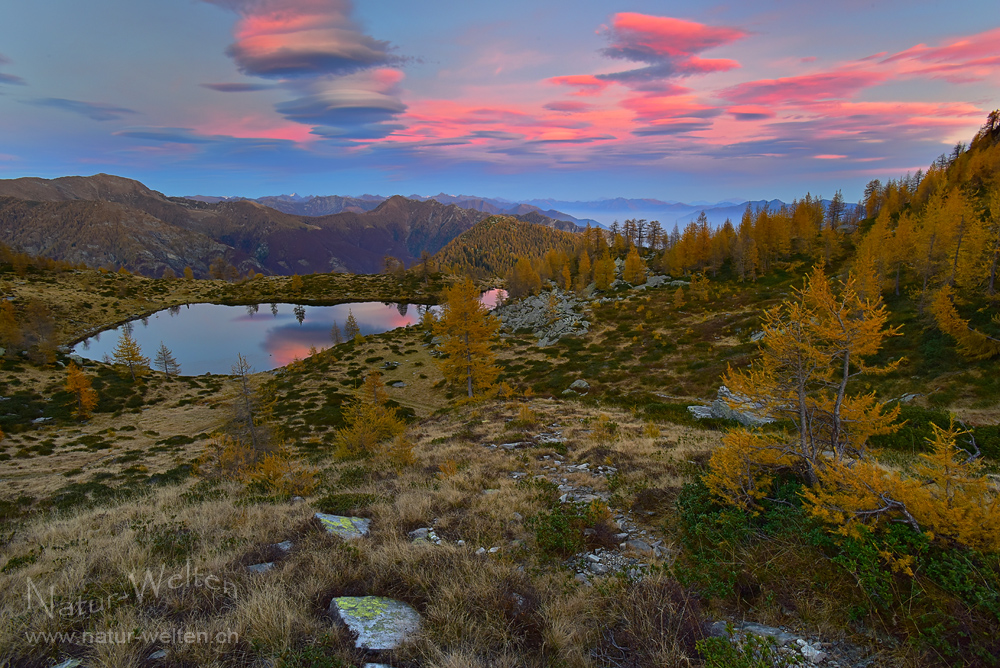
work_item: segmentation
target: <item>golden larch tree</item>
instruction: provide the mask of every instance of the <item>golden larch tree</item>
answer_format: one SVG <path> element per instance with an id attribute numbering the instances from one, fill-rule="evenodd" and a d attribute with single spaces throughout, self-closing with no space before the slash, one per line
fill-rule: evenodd
<path id="1" fill-rule="evenodd" d="M 723 438 L 723 445 L 713 456 L 706 482 L 715 494 L 736 506 L 753 507 L 769 490 L 770 479 L 781 469 L 794 471 L 810 484 L 816 484 L 830 464 L 864 459 L 869 436 L 891 433 L 900 408 L 885 410 L 872 394 L 850 395 L 850 382 L 862 374 L 883 374 L 895 369 L 898 362 L 879 367 L 868 365 L 864 360 L 878 351 L 884 338 L 897 334 L 899 329 L 886 327 L 888 315 L 883 304 L 859 298 L 854 277 L 849 275 L 838 296 L 835 292 L 819 266 L 795 296 L 765 313 L 760 358 L 744 371 L 729 369 L 724 380 L 733 393 L 744 396 L 756 414 L 792 424 L 794 430 L 765 432 L 744 428 L 732 430 Z"/>
<path id="2" fill-rule="evenodd" d="M 442 338 L 441 349 L 445 356 L 439 359 L 438 364 L 448 382 L 457 387 L 465 387 L 468 397 L 483 393 L 493 386 L 499 373 L 495 363 L 496 357 L 493 347 L 497 337 L 500 323 L 479 300 L 479 291 L 471 280 L 467 279 L 444 290 L 445 303 L 435 326 L 435 334 Z"/>
<path id="3" fill-rule="evenodd" d="M 623 280 L 635 286 L 646 282 L 646 266 L 634 245 L 628 250 L 623 269 Z"/>
<path id="4" fill-rule="evenodd" d="M 90 379 L 75 363 L 71 362 L 67 367 L 67 374 L 65 388 L 74 398 L 76 403 L 75 413 L 78 419 L 84 420 L 90 417 L 98 402 L 98 393 L 92 388 Z"/>
<path id="5" fill-rule="evenodd" d="M 123 327 L 122 333 L 112 353 L 112 358 L 115 363 L 127 369 L 134 381 L 145 374 L 149 364 L 149 359 L 143 355 L 139 345 L 132 336 L 128 328 Z"/>
<path id="6" fill-rule="evenodd" d="M 615 280 L 615 262 L 606 254 L 596 262 L 594 269 L 594 281 L 598 290 L 607 290 Z"/>
<path id="7" fill-rule="evenodd" d="M 341 455 L 350 456 L 365 453 L 374 453 L 378 445 L 403 433 L 405 426 L 398 417 L 395 409 L 387 405 L 388 395 L 380 372 L 373 370 L 368 373 L 363 384 L 358 390 L 353 400 L 344 410 L 344 419 L 347 426 L 338 431 L 336 439 L 338 451 Z"/>

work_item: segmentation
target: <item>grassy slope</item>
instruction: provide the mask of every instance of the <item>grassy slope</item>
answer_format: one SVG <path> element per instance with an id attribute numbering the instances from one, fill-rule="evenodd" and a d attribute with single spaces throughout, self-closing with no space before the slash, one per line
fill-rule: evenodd
<path id="1" fill-rule="evenodd" d="M 16 622 L 0 631 L 0 664 L 53 660 L 67 653 L 114 665 L 136 665 L 161 644 L 136 642 L 126 645 L 25 644 L 23 631 L 119 628 L 235 630 L 241 641 L 171 646 L 168 661 L 177 665 L 246 665 L 270 656 L 291 665 L 337 665 L 306 660 L 316 653 L 348 662 L 358 660 L 322 613 L 332 596 L 369 593 L 394 596 L 417 605 L 426 622 L 423 638 L 398 656 L 397 666 L 410 661 L 431 665 L 672 665 L 691 653 L 690 629 L 701 613 L 669 582 L 670 560 L 655 562 L 665 573 L 638 583 L 611 578 L 594 588 L 578 585 L 555 557 L 539 550 L 540 535 L 522 519 L 558 507 L 554 485 L 516 483 L 512 472 L 552 476 L 546 457 L 617 467 L 611 478 L 569 473 L 568 481 L 612 494 L 611 506 L 675 549 L 679 541 L 673 501 L 707 458 L 721 433 L 692 422 L 683 405 L 712 398 L 724 366 L 748 362 L 759 309 L 787 295 L 798 278 L 779 274 L 760 285 L 714 285 L 711 300 L 674 309 L 672 289 L 622 293 L 620 302 L 593 306 L 591 335 L 538 351 L 523 334 L 510 338 L 500 354 L 508 382 L 561 399 L 532 399 L 526 412 L 517 401 L 453 409 L 421 334 L 412 328 L 333 348 L 273 376 L 277 421 L 292 448 L 320 467 L 323 487 L 304 504 L 253 496 L 240 487 L 191 475 L 209 445 L 206 435 L 222 423 L 230 380 L 221 377 L 169 380 L 154 375 L 139 389 L 99 364 L 88 368 L 101 381 L 102 411 L 85 424 L 72 421 L 60 371 L 6 362 L 0 370 L 0 393 L 17 403 L 22 427 L 40 406 L 58 419 L 39 427 L 12 429 L 0 448 L 4 526 L 0 616 Z M 787 535 L 743 550 L 752 586 L 731 597 L 702 600 L 711 613 L 793 625 L 833 639 L 849 636 L 889 665 L 921 655 L 919 651 L 896 646 L 886 625 L 857 626 L 845 616 L 843 602 L 863 597 L 852 577 Z M 304 294 L 282 296 L 284 278 L 233 286 L 219 282 L 162 282 L 84 272 L 10 280 L 5 284 L 20 296 L 34 295 L 68 314 L 86 291 L 93 305 L 60 331 L 67 342 L 98 326 L 183 301 L 341 300 L 386 298 L 401 287 L 388 277 L 306 277 Z M 378 459 L 340 461 L 331 456 L 342 404 L 367 370 L 400 361 L 385 377 L 408 385 L 388 392 L 411 416 L 417 464 L 399 471 Z M 996 422 L 996 391 L 985 366 L 964 365 L 954 373 L 943 348 L 907 346 L 902 337 L 892 344 L 910 358 L 907 368 L 878 382 L 879 396 L 921 393 L 918 403 L 953 398 L 953 409 L 983 424 Z M 187 587 L 166 592 L 150 606 L 129 598 L 128 573 L 149 568 L 178 572 L 187 561 L 233 584 L 237 596 Z M 37 609 L 24 611 L 28 577 L 44 592 L 52 585 L 64 601 L 127 596 L 100 612 L 51 620 Z M 326 536 L 309 518 L 316 509 L 373 517 L 372 537 L 346 546 Z M 269 545 L 289 538 L 297 545 L 273 573 L 252 579 L 243 566 L 280 557 Z M 504 452 L 483 444 L 527 440 L 552 429 L 561 432 L 562 444 Z M 433 522 L 449 545 L 435 549 L 409 544 L 405 532 Z M 579 376 L 593 384 L 589 397 L 563 401 L 560 392 Z M 432 299 L 430 287 L 405 284 L 394 300 Z M 473 553 L 479 546 L 502 548 L 489 558 Z"/>

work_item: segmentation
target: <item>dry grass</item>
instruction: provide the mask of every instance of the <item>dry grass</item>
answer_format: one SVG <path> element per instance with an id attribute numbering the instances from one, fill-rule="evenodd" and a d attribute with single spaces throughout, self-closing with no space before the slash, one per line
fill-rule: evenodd
<path id="1" fill-rule="evenodd" d="M 145 496 L 95 508 L 38 516 L 19 527 L 4 547 L 7 557 L 35 556 L 35 561 L 1 575 L 0 615 L 15 622 L 0 629 L 0 662 L 54 660 L 67 651 L 97 665 L 138 666 L 150 652 L 164 646 L 171 664 L 252 665 L 265 659 L 293 656 L 305 646 L 316 645 L 329 655 L 354 661 L 350 638 L 336 630 L 324 612 L 333 596 L 371 594 L 395 597 L 415 605 L 424 619 L 423 632 L 415 643 L 398 651 L 397 659 L 431 665 L 595 665 L 595 659 L 633 636 L 638 647 L 641 627 L 655 617 L 654 602 L 637 600 L 644 612 L 638 627 L 633 614 L 612 605 L 631 584 L 610 579 L 600 588 L 582 587 L 559 567 L 543 566 L 532 551 L 533 536 L 520 519 L 545 508 L 535 489 L 516 483 L 511 472 L 540 473 L 544 454 L 557 454 L 546 446 L 511 452 L 486 446 L 511 437 L 507 422 L 521 412 L 521 404 L 496 402 L 424 420 L 411 429 L 417 463 L 399 472 L 379 460 L 325 461 L 326 488 L 305 503 L 247 502 L 242 488 L 228 483 L 208 490 L 203 482 L 156 488 Z M 672 460 L 695 454 L 710 441 L 695 431 L 666 427 L 659 440 L 641 436 L 645 424 L 622 411 L 608 413 L 619 425 L 612 438 L 593 440 L 584 409 L 552 400 L 534 400 L 530 407 L 546 430 L 558 423 L 566 436 L 563 460 L 577 462 L 604 460 L 619 462 L 627 483 L 671 487 L 682 480 Z M 239 635 L 239 642 L 172 644 L 138 641 L 114 645 L 25 643 L 25 632 L 97 630 L 105 628 L 151 633 L 174 629 Z M 373 519 L 370 537 L 346 543 L 323 532 L 311 517 L 326 492 L 372 495 L 375 500 L 358 512 Z M 36 599 L 28 610 L 24 598 L 29 585 L 39 592 L 54 591 L 56 602 L 112 601 L 94 614 L 49 617 Z M 141 584 L 147 570 L 157 582 L 179 575 L 183 584 L 137 600 L 130 576 Z M 440 547 L 409 543 L 406 532 L 432 523 L 447 542 Z M 671 642 L 655 651 L 657 657 L 689 655 L 689 647 Z M 263 575 L 249 574 L 245 565 L 275 559 L 277 568 Z M 218 577 L 216 589 L 194 586 L 186 574 L 190 570 L 203 578 Z M 269 545 L 291 539 L 295 548 L 284 556 Z M 445 478 L 437 473 L 445 461 L 457 462 L 457 472 Z M 479 546 L 502 548 L 494 555 L 476 555 Z M 682 627 L 687 613 L 677 612 Z"/>

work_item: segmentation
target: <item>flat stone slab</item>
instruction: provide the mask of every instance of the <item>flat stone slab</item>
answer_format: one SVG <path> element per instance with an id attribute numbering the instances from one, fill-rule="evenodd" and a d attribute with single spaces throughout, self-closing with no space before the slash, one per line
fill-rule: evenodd
<path id="1" fill-rule="evenodd" d="M 315 517 L 320 520 L 324 527 L 328 532 L 339 536 L 345 539 L 350 539 L 362 537 L 368 534 L 371 519 L 340 516 L 322 513 L 315 513 Z"/>
<path id="2" fill-rule="evenodd" d="M 247 570 L 253 573 L 257 574 L 261 574 L 266 572 L 274 567 L 274 562 L 267 562 L 265 563 L 260 563 L 247 566 Z"/>
<path id="3" fill-rule="evenodd" d="M 409 640 L 420 628 L 420 618 L 416 610 L 407 604 L 394 599 L 374 596 L 340 597 L 332 599 L 328 612 L 332 617 L 345 625 L 357 635 L 356 648 L 372 651 L 392 650 Z"/>

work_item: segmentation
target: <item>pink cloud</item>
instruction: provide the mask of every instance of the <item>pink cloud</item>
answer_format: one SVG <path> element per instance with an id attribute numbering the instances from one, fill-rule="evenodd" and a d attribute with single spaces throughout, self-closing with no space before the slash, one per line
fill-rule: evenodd
<path id="1" fill-rule="evenodd" d="M 576 95 L 597 95 L 611 85 L 610 81 L 600 79 L 596 76 L 592 75 L 569 75 L 550 78 L 548 81 L 553 84 L 579 88 L 574 94 Z"/>
<path id="2" fill-rule="evenodd" d="M 880 63 L 893 65 L 896 72 L 901 75 L 924 76 L 944 79 L 951 82 L 965 82 L 982 80 L 995 73 L 1000 61 L 1000 27 L 958 39 L 942 46 L 932 47 L 920 44 L 884 59 Z"/>
<path id="3" fill-rule="evenodd" d="M 786 105 L 790 103 L 808 103 L 822 100 L 843 99 L 848 98 L 862 89 L 882 83 L 889 78 L 887 74 L 869 70 L 857 69 L 840 69 L 832 71 L 792 77 L 760 80 L 743 83 L 720 91 L 720 95 L 729 101 L 743 104 L 766 105 Z"/>
<path id="4" fill-rule="evenodd" d="M 612 31 L 617 39 L 617 46 L 621 48 L 640 48 L 659 54 L 674 57 L 687 57 L 711 48 L 736 41 L 744 37 L 747 33 L 741 29 L 710 26 L 677 18 L 653 16 L 629 12 L 615 14 L 612 24 Z"/>
<path id="5" fill-rule="evenodd" d="M 583 102 L 575 101 L 559 101 L 549 103 L 544 106 L 546 109 L 568 113 L 574 113 L 588 110 L 592 108 L 592 105 Z"/>
<path id="6" fill-rule="evenodd" d="M 646 64 L 643 68 L 598 76 L 605 79 L 615 80 L 639 87 L 646 85 L 651 81 L 663 80 L 677 77 L 725 71 L 741 67 L 737 61 L 729 59 L 709 59 L 698 56 L 701 52 L 739 40 L 748 34 L 741 29 L 706 25 L 681 19 L 626 12 L 616 14 L 608 31 L 612 44 L 602 52 L 612 58 Z"/>
<path id="7" fill-rule="evenodd" d="M 236 40 L 227 51 L 244 73 L 264 77 L 295 77 L 350 73 L 371 67 L 390 64 L 397 59 L 389 53 L 389 44 L 364 34 L 349 19 L 352 7 L 348 0 L 205 0 L 235 10 L 241 17 L 235 29 Z"/>

